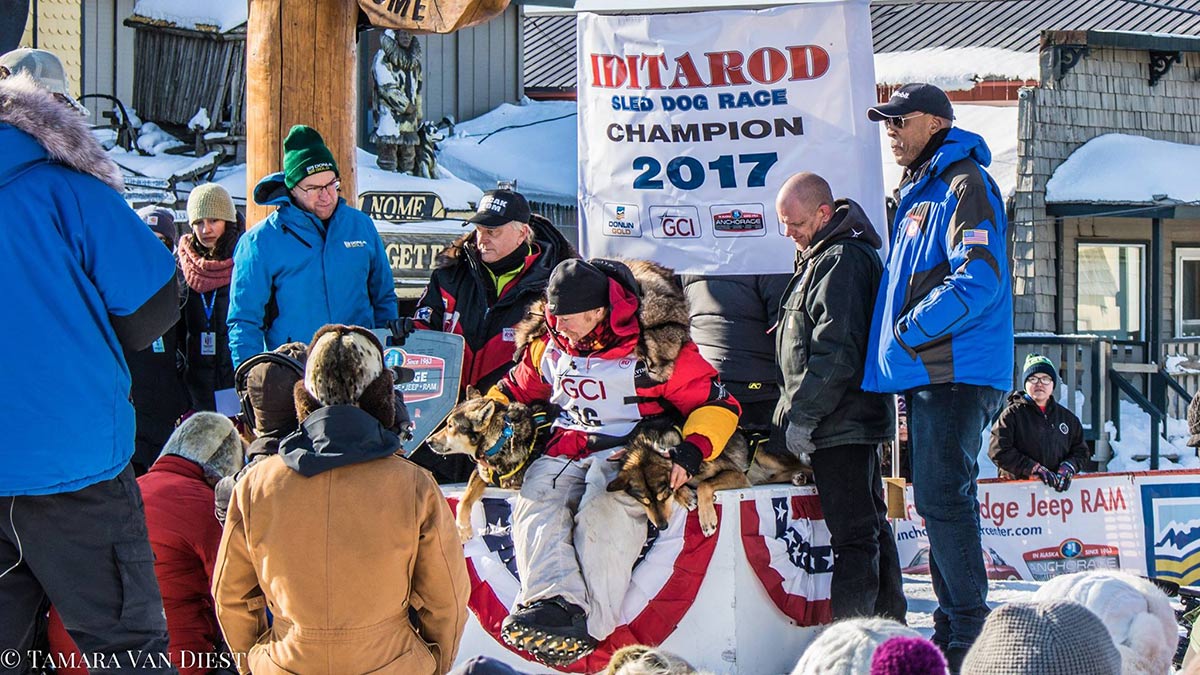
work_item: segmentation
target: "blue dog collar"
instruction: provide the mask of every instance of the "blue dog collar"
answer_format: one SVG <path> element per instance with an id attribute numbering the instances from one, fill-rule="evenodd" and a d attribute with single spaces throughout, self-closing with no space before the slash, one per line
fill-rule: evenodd
<path id="1" fill-rule="evenodd" d="M 485 451 L 484 456 L 489 457 L 493 456 L 499 452 L 512 436 L 514 432 L 511 423 L 505 418 L 505 425 L 498 440 L 489 450 Z"/>

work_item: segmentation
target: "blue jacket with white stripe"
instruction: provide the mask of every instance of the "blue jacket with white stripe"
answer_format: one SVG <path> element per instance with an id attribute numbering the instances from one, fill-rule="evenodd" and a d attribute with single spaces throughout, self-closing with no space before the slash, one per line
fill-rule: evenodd
<path id="1" fill-rule="evenodd" d="M 234 367 L 251 356 L 292 341 L 308 342 L 324 324 L 339 323 L 375 328 L 385 328 L 388 320 L 398 318 L 392 273 L 382 241 L 370 217 L 340 200 L 327 225 L 292 202 L 280 172 L 263 177 L 253 192 L 256 203 L 277 207 L 276 211 L 241 237 L 235 250 L 228 316 L 230 349 Z"/>
<path id="2" fill-rule="evenodd" d="M 1007 259 L 1006 218 L 1003 199 L 995 182 L 984 170 L 992 158 L 982 136 L 953 127 L 928 163 L 907 172 L 898 192 L 898 206 L 888 258 L 875 306 L 862 389 L 870 391 L 900 392 L 928 385 L 956 382 L 1007 390 L 1011 388 L 1014 356 L 1011 284 Z"/>

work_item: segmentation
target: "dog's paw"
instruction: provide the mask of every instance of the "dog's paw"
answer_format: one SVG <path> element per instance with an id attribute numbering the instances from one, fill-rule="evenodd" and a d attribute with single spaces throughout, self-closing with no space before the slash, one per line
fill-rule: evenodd
<path id="1" fill-rule="evenodd" d="M 806 474 L 802 472 L 797 472 L 792 475 L 791 482 L 795 486 L 803 486 L 808 484 L 808 478 Z"/>
<path id="2" fill-rule="evenodd" d="M 678 502 L 689 512 L 696 510 L 698 502 L 697 501 L 697 496 L 694 490 L 686 486 L 680 488 L 678 493 L 679 497 Z"/>
<path id="3" fill-rule="evenodd" d="M 706 537 L 713 535 L 718 530 L 718 518 L 714 508 L 700 508 L 699 519 L 702 532 Z"/>
<path id="4" fill-rule="evenodd" d="M 475 533 L 473 527 L 469 524 L 457 523 L 457 530 L 460 541 L 465 544 L 471 539 L 472 539 Z"/>

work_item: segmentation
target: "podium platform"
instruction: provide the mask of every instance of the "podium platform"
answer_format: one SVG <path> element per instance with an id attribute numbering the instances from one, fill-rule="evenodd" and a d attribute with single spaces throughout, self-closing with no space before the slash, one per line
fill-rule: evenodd
<path id="1" fill-rule="evenodd" d="M 696 513 L 677 509 L 666 531 L 648 531 L 648 543 L 636 565 L 623 608 L 624 624 L 588 658 L 560 672 L 549 668 L 506 646 L 499 638 L 499 625 L 512 608 L 519 587 L 511 540 L 511 508 L 515 491 L 488 490 L 471 515 L 477 534 L 464 548 L 472 582 L 471 613 L 459 652 L 459 663 L 479 655 L 495 657 L 527 673 L 601 672 L 614 650 L 627 644 L 653 644 L 682 656 L 697 668 L 717 673 L 755 675 L 789 672 L 817 632 L 816 627 L 830 620 L 829 594 L 833 557 L 814 487 L 772 485 L 716 493 L 720 528 L 712 537 L 703 537 Z M 444 492 L 455 510 L 462 487 L 448 486 Z"/>

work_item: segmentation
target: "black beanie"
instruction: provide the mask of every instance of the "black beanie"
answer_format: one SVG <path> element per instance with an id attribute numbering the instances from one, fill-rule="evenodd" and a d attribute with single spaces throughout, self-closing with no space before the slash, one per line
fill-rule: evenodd
<path id="1" fill-rule="evenodd" d="M 607 306 L 609 302 L 609 278 L 595 266 L 583 260 L 577 259 L 568 259 L 558 264 L 551 274 L 547 287 L 547 311 L 554 315 L 569 315 Z"/>

